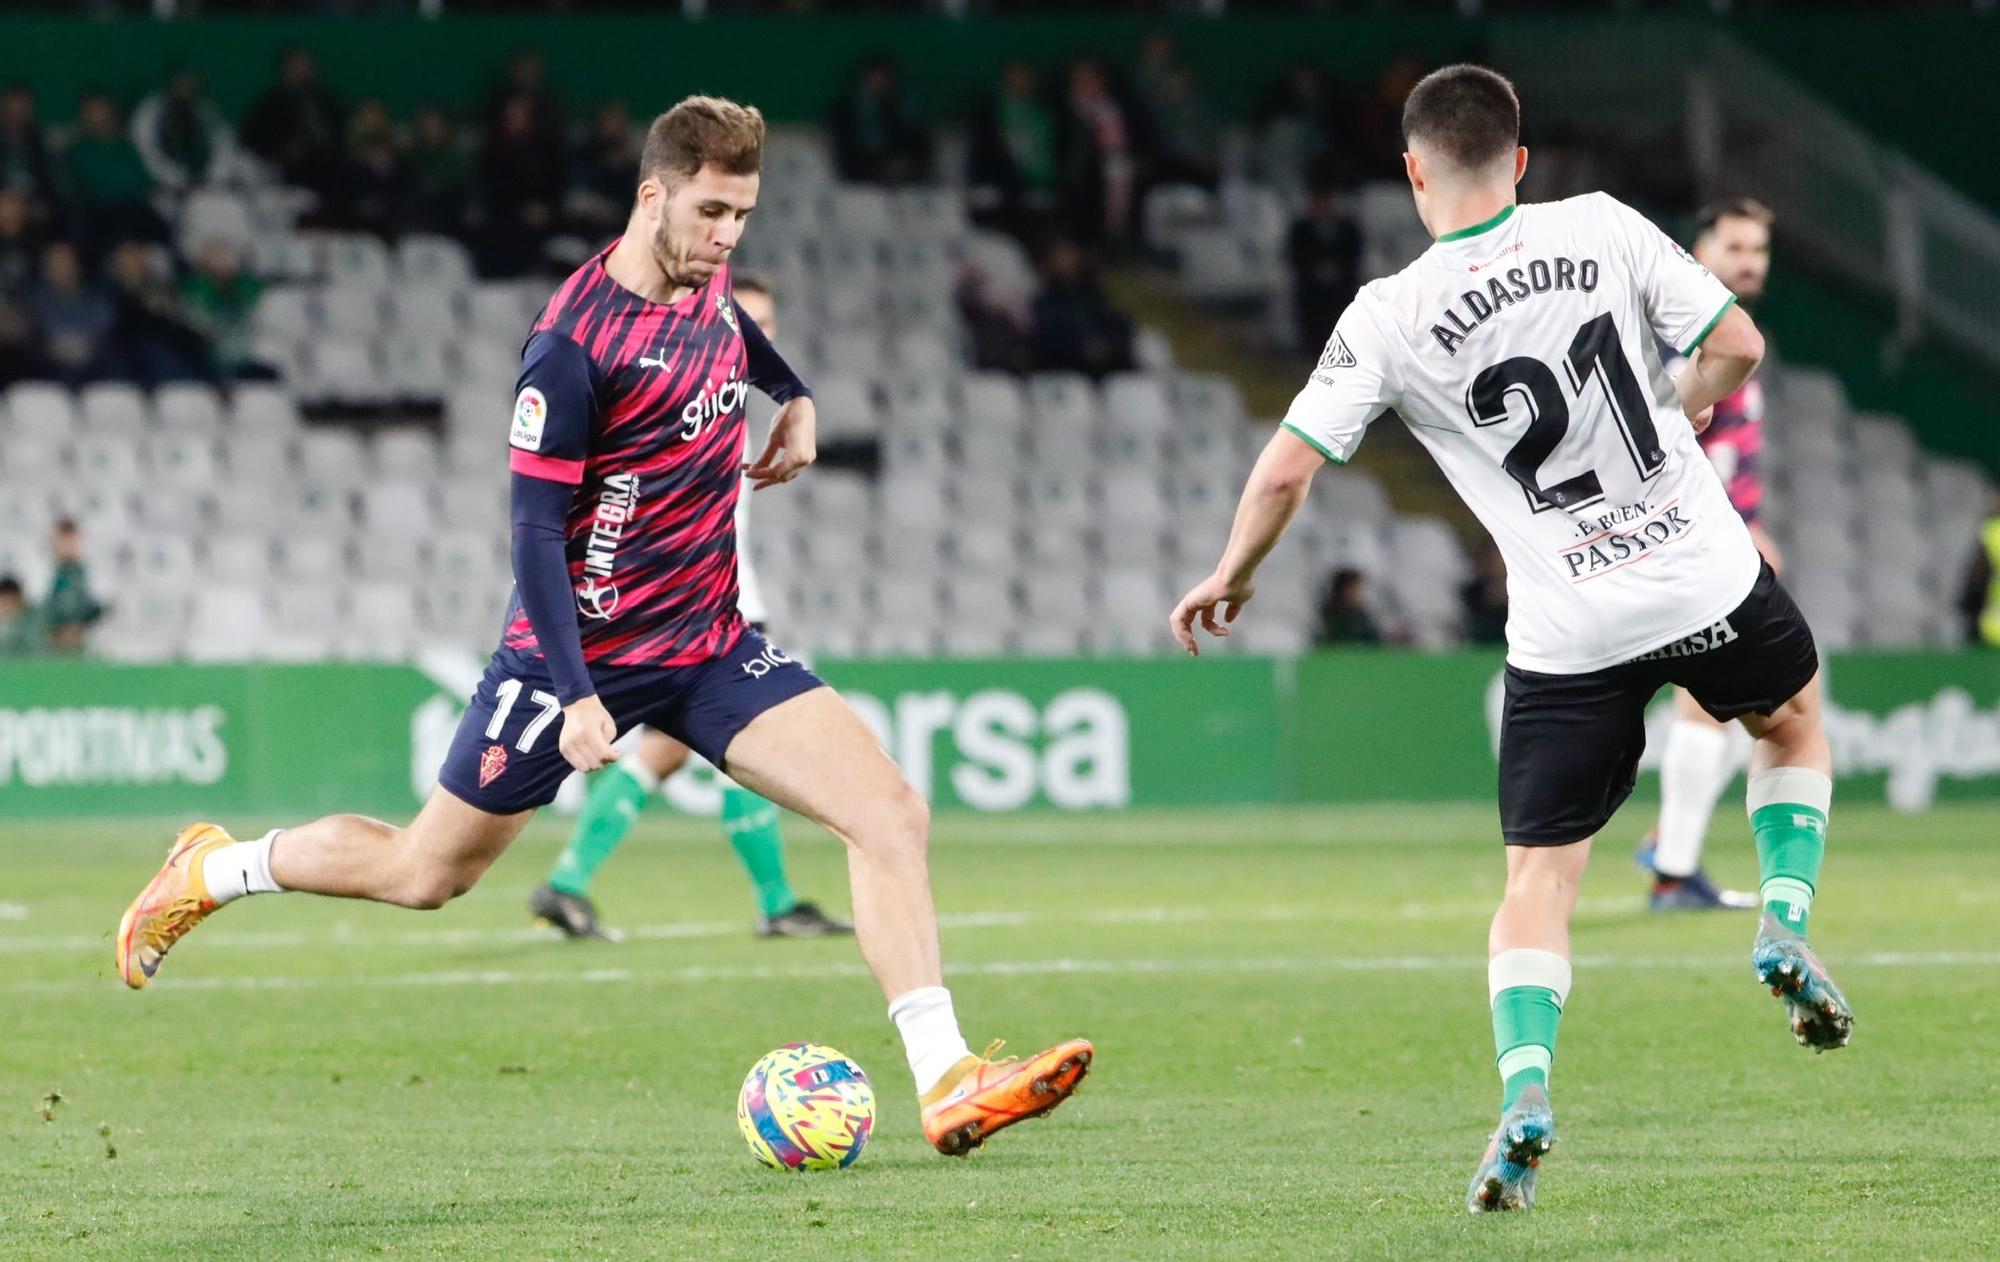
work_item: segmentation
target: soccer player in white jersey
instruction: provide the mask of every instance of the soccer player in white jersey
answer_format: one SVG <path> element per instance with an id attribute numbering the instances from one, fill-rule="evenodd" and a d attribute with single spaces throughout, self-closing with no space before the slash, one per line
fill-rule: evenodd
<path id="1" fill-rule="evenodd" d="M 1528 155 L 1518 144 L 1519 106 L 1510 82 L 1487 68 L 1460 64 L 1426 76 L 1405 102 L 1406 175 L 1434 245 L 1401 273 L 1369 283 L 1339 320 L 1316 369 L 1252 470 L 1219 566 L 1184 596 L 1169 618 L 1182 647 L 1197 654 L 1196 625 L 1221 636 L 1254 595 L 1254 576 L 1326 461 L 1345 462 L 1371 422 L 1392 409 L 1408 424 L 1497 542 L 1508 566 L 1510 603 L 1499 791 L 1507 870 L 1505 892 L 1489 933 L 1489 995 L 1503 1095 L 1501 1115 L 1466 1198 L 1474 1212 L 1532 1205 L 1536 1167 L 1555 1137 L 1548 1087 L 1558 1021 L 1570 987 L 1569 925 L 1592 838 L 1630 792 L 1644 740 L 1643 709 L 1664 683 L 1682 684 L 1716 718 L 1742 720 L 1755 739 L 1747 801 L 1760 859 L 1764 911 L 1751 959 L 1758 979 L 1783 999 L 1796 1038 L 1819 1051 L 1846 1044 L 1852 1013 L 1804 939 L 1821 863 L 1832 786 L 1812 634 L 1760 555 L 1695 438 L 1714 404 L 1742 385 L 1762 357 L 1762 339 L 1725 287 L 1646 220 L 1604 193 L 1521 207 L 1514 198 Z M 1656 336 L 1691 356 L 1687 368 L 1670 381 L 1653 346 Z"/>

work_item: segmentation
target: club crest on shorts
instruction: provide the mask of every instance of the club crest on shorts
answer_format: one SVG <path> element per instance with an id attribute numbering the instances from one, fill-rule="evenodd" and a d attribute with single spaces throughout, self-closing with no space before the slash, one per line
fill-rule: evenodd
<path id="1" fill-rule="evenodd" d="M 481 754 L 479 765 L 479 784 L 482 789 L 487 787 L 505 771 L 508 760 L 507 750 L 500 744 L 492 744 Z"/>

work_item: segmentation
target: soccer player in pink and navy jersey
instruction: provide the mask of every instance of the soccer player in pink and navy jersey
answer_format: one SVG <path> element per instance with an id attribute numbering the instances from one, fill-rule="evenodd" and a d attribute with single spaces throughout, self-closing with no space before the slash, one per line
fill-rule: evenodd
<path id="1" fill-rule="evenodd" d="M 175 839 L 165 865 L 127 909 L 114 948 L 121 977 L 135 989 L 149 984 L 170 948 L 218 907 L 246 894 L 302 891 L 432 909 L 469 890 L 572 770 L 593 771 L 616 759 L 613 741 L 641 722 L 675 736 L 753 792 L 822 823 L 846 843 L 857 939 L 904 1041 L 928 1140 L 945 1154 L 963 1154 L 1006 1125 L 1051 1111 L 1077 1087 L 1094 1055 L 1089 1042 L 1073 1038 L 1025 1060 L 995 1061 L 970 1053 L 945 987 L 927 870 L 928 810 L 850 706 L 801 665 L 746 625 L 738 612 L 735 507 L 745 478 L 759 491 L 795 479 L 816 457 L 816 412 L 808 389 L 731 298 L 728 260 L 758 199 L 765 122 L 757 111 L 719 98 L 688 97 L 650 126 L 626 233 L 576 271 L 547 305 L 526 343 L 510 433 L 515 591 L 503 636 L 456 735 L 432 797 L 408 827 L 342 814 L 239 843 L 214 824 L 192 824 Z M 762 454 L 744 470 L 745 392 L 754 385 L 782 404 Z"/>

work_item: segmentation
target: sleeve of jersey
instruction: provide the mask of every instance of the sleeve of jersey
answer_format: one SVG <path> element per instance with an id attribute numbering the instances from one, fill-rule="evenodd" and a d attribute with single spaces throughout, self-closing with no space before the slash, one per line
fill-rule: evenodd
<path id="1" fill-rule="evenodd" d="M 577 485 L 582 481 L 594 395 L 587 357 L 570 339 L 547 331 L 532 338 L 526 349 L 510 440 L 512 523 L 510 553 L 517 591 L 548 666 L 560 702 L 566 705 L 596 692 L 584 661 L 566 549 L 567 520 Z"/>
<path id="2" fill-rule="evenodd" d="M 510 467 L 516 474 L 576 486 L 583 481 L 591 425 L 597 406 L 593 371 L 587 355 L 575 342 L 557 331 L 543 331 L 532 336 L 524 349 L 510 433 Z"/>
<path id="3" fill-rule="evenodd" d="M 1280 425 L 1318 450 L 1326 459 L 1342 464 L 1351 458 L 1369 424 L 1396 403 L 1390 347 L 1357 299 L 1340 318 L 1307 384 L 1295 398 Z"/>
<path id="4" fill-rule="evenodd" d="M 1735 301 L 1734 295 L 1687 251 L 1642 215 L 1607 195 L 1600 194 L 1617 223 L 1618 234 L 1625 245 L 1648 318 L 1655 334 L 1684 356 L 1691 355 Z"/>
<path id="5" fill-rule="evenodd" d="M 747 378 L 751 384 L 775 401 L 782 404 L 798 397 L 812 397 L 811 389 L 777 350 L 762 330 L 739 306 L 736 311 L 746 349 Z"/>

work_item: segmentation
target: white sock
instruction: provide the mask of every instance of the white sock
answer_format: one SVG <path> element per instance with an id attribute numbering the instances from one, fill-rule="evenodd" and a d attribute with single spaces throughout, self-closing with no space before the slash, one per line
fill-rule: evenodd
<path id="1" fill-rule="evenodd" d="M 891 1001 L 888 1012 L 903 1038 L 907 1058 L 919 1095 L 929 1091 L 949 1069 L 971 1053 L 959 1029 L 949 991 L 940 985 L 911 990 Z"/>
<path id="2" fill-rule="evenodd" d="M 660 788 L 660 778 L 637 757 L 637 746 L 635 741 L 634 747 L 623 752 L 619 762 L 614 765 L 631 777 L 648 797 Z"/>
<path id="3" fill-rule="evenodd" d="M 220 847 L 206 856 L 203 862 L 203 880 L 212 898 L 219 906 L 251 894 L 283 892 L 271 873 L 271 846 L 281 830 L 273 829 L 261 838 Z"/>
<path id="4" fill-rule="evenodd" d="M 1661 765 L 1661 803 L 1654 867 L 1664 877 L 1687 877 L 1699 868 L 1707 828 L 1728 774 L 1729 741 L 1727 730 L 1679 718 L 1670 727 Z"/>

